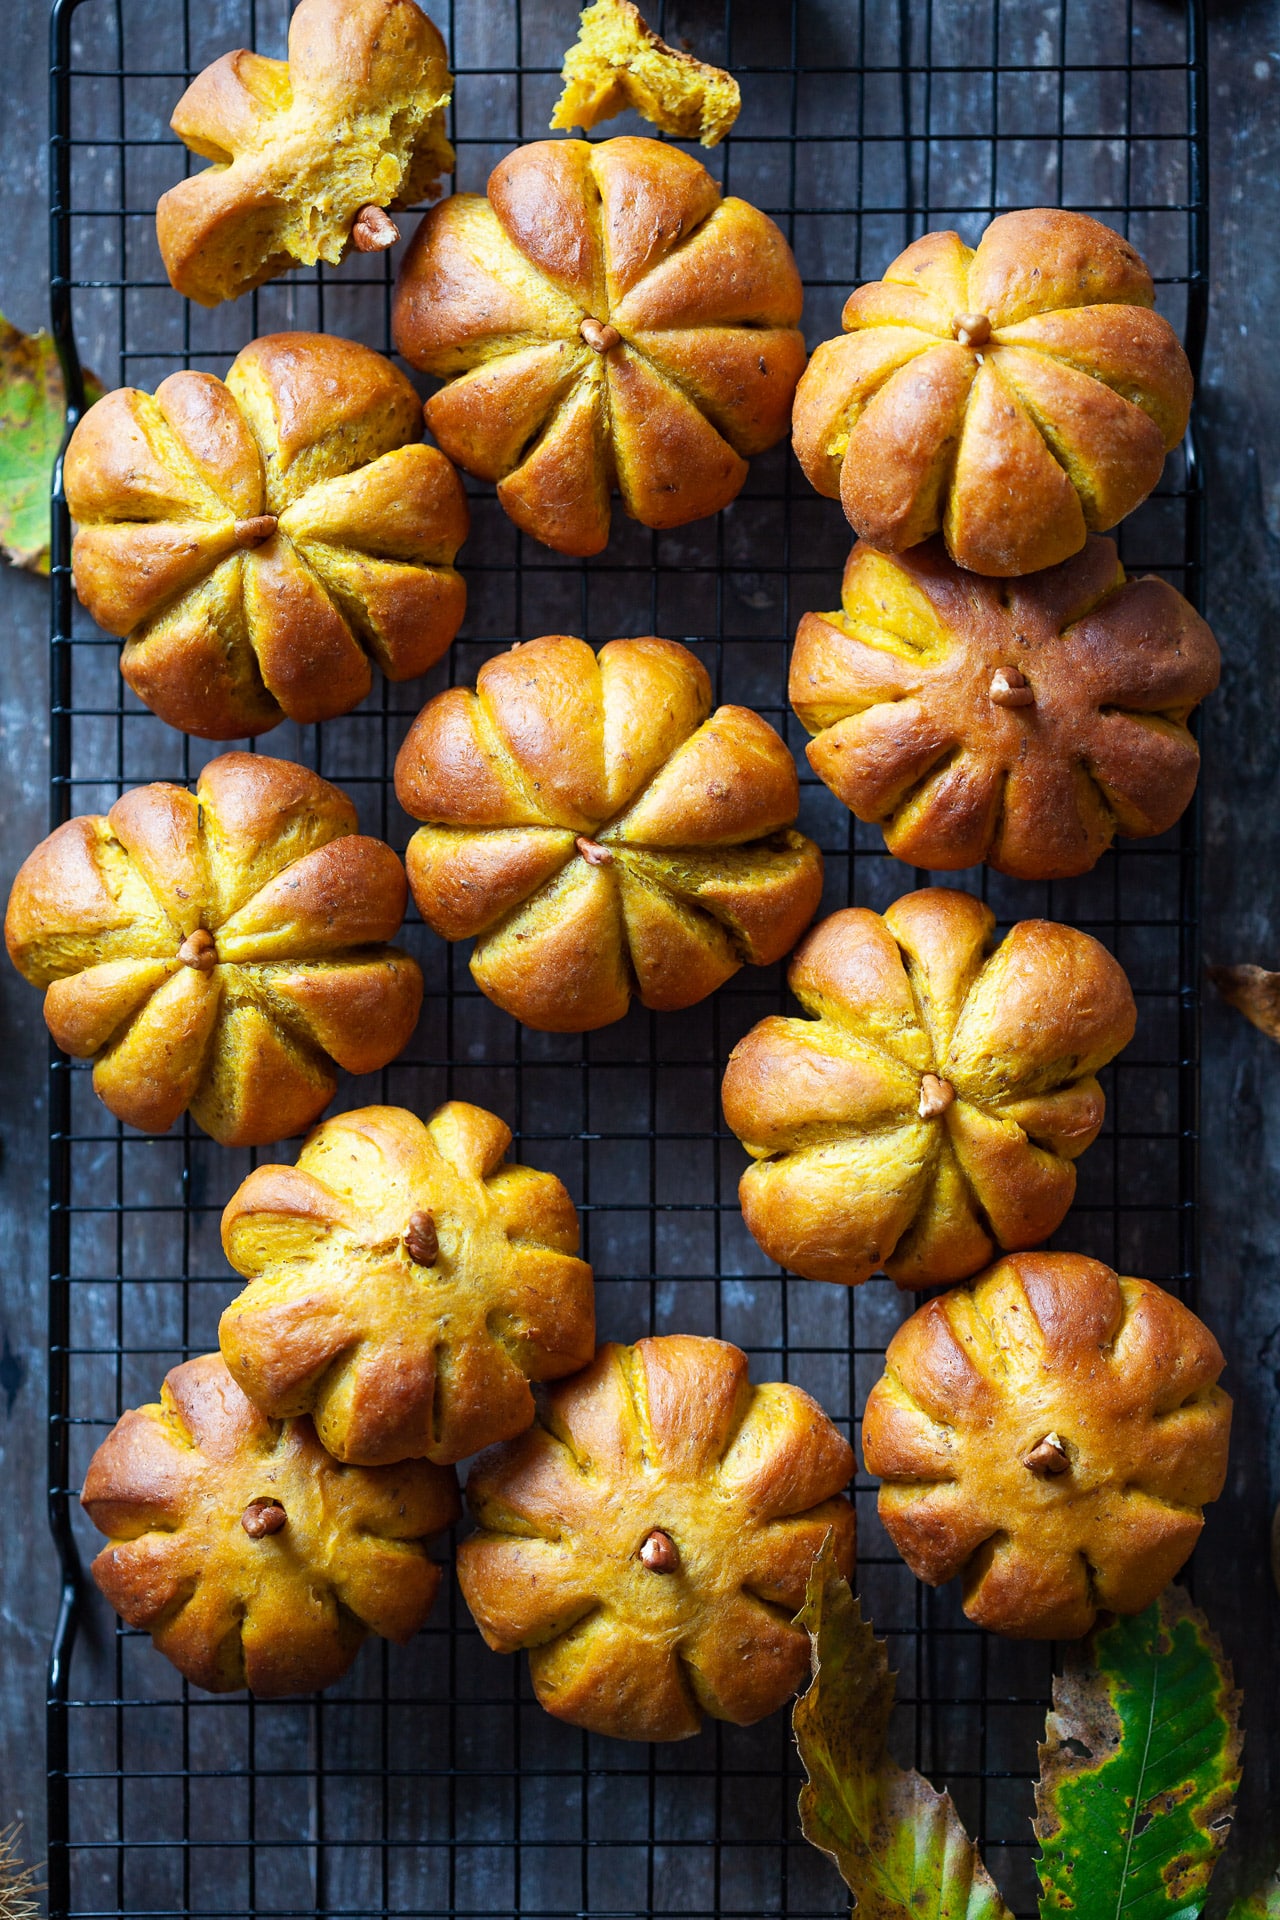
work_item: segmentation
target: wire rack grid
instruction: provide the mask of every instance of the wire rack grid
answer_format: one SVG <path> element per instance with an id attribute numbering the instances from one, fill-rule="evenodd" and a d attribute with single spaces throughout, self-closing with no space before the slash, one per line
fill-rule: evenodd
<path id="1" fill-rule="evenodd" d="M 574 1732 L 536 1707 L 522 1663 L 485 1650 L 449 1578 L 425 1631 L 404 1651 L 373 1643 L 324 1699 L 271 1703 L 201 1695 L 107 1613 L 81 1572 L 96 1544 L 74 1500 L 90 1453 L 124 1408 L 152 1398 L 167 1367 L 216 1344 L 216 1318 L 235 1288 L 218 1243 L 219 1211 L 256 1156 L 220 1149 L 187 1125 L 151 1140 L 110 1121 L 80 1066 L 51 1057 L 50 1491 L 64 1581 L 49 1692 L 49 1882 L 52 1917 L 151 1916 L 830 1916 L 848 1909 L 833 1870 L 800 1839 L 794 1809 L 798 1772 L 785 1713 L 745 1731 L 717 1724 L 677 1747 L 632 1747 Z M 929 226 L 954 225 L 972 242 L 993 210 L 1055 202 L 1096 213 L 1129 234 L 1153 267 L 1164 309 L 1198 361 L 1206 321 L 1204 27 L 1200 5 L 1151 0 L 669 0 L 654 23 L 741 77 L 741 130 L 705 160 L 720 181 L 779 220 L 802 267 L 809 343 L 836 333 L 843 296 Z M 734 1197 L 743 1155 L 720 1121 L 718 1083 L 730 1046 L 759 1016 L 787 1004 L 781 970 L 745 970 L 711 1000 L 679 1016 L 644 1013 L 582 1039 L 525 1033 L 476 993 L 461 952 L 411 924 L 404 935 L 428 978 L 423 1019 L 406 1055 L 380 1075 L 342 1086 L 337 1106 L 384 1098 L 422 1111 L 455 1094 L 493 1107 L 513 1124 L 520 1156 L 560 1173 L 580 1206 L 603 1338 L 674 1330 L 720 1334 L 748 1350 L 754 1377 L 797 1380 L 852 1433 L 890 1332 L 913 1303 L 879 1280 L 855 1293 L 782 1275 L 746 1236 Z M 248 338 L 284 327 L 324 328 L 389 350 L 390 258 L 293 275 L 208 315 L 170 290 L 154 244 L 154 200 L 191 163 L 166 126 L 185 81 L 230 45 L 283 53 L 288 0 L 55 0 L 52 27 L 52 302 L 74 419 L 84 402 L 80 355 L 104 383 L 150 386 L 180 365 L 221 373 Z M 517 535 L 486 488 L 472 488 L 468 618 L 448 661 L 423 684 L 378 688 L 357 713 L 319 728 L 282 727 L 260 744 L 337 779 L 358 801 L 364 827 L 403 847 L 409 830 L 388 786 L 393 753 L 423 698 L 517 638 L 565 630 L 593 641 L 650 631 L 688 640 L 710 666 L 719 696 L 753 705 L 801 745 L 784 697 L 790 638 L 803 611 L 835 604 L 848 533 L 837 505 L 812 495 L 785 446 L 755 462 L 741 499 L 717 519 L 658 535 L 618 519 L 606 553 L 570 562 Z M 970 872 L 1004 924 L 1031 912 L 1087 926 L 1119 954 L 1140 1001 L 1139 1036 L 1108 1077 L 1109 1116 L 1058 1242 L 1188 1292 L 1196 1278 L 1196 825 L 1191 817 L 1163 841 L 1123 845 L 1081 881 L 1037 887 Z M 1029 1791 L 1055 1650 L 1000 1642 L 966 1625 L 953 1593 L 918 1586 L 877 1528 L 873 1488 L 859 1475 L 860 1590 L 899 1671 L 898 1753 L 949 1786 L 1018 1915 L 1034 1913 Z M 53 503 L 51 820 L 106 808 L 124 788 L 155 778 L 191 779 L 214 750 L 165 728 L 122 688 L 112 642 L 74 604 L 65 502 Z M 475 191 L 511 145 L 545 135 L 575 0 L 433 0 L 456 73 L 457 186 Z M 885 904 L 925 878 L 901 866 L 806 773 L 801 823 L 826 854 L 825 907 Z M 1198 598 L 1202 507 L 1193 435 L 1121 538 L 1128 565 L 1158 570 Z"/>

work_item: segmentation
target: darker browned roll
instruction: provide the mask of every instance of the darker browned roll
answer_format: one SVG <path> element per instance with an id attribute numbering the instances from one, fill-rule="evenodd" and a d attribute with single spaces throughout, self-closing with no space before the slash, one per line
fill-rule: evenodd
<path id="1" fill-rule="evenodd" d="M 649 138 L 623 137 L 597 143 L 569 140 L 536 142 L 507 155 L 490 177 L 487 196 L 454 195 L 424 217 L 401 266 L 392 317 L 396 344 L 409 362 L 447 382 L 426 404 L 427 423 L 444 450 L 470 473 L 498 483 L 498 500 L 519 527 L 560 552 L 589 556 L 606 546 L 615 488 L 629 516 L 652 528 L 672 528 L 717 512 L 738 495 L 751 458 L 784 437 L 806 352 L 798 330 L 803 290 L 790 249 L 774 223 L 742 199 L 725 198 L 702 165 L 673 146 Z"/>
<path id="2" fill-rule="evenodd" d="M 845 566 L 842 610 L 802 617 L 790 669 L 790 701 L 812 738 L 806 754 L 816 773 L 860 819 L 881 825 L 890 851 L 903 861 L 933 870 L 958 869 L 983 861 L 1020 879 L 1053 879 L 1086 872 L 1118 837 L 1149 838 L 1173 826 L 1191 801 L 1199 772 L 1199 750 L 1186 722 L 1219 681 L 1219 650 L 1210 628 L 1174 587 L 1153 575 L 1126 579 L 1112 540 L 1091 536 L 1081 553 L 1061 565 L 1010 583 L 984 580 L 955 567 L 937 540 L 898 556 L 858 543 Z"/>

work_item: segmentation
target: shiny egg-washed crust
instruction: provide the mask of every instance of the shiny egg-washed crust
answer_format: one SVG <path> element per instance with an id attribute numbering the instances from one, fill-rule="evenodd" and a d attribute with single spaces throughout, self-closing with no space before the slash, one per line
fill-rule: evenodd
<path id="1" fill-rule="evenodd" d="M 364 207 L 408 206 L 433 196 L 455 159 L 443 125 L 453 86 L 442 36 L 413 0 L 301 0 L 290 21 L 287 62 L 240 49 L 224 55 L 194 79 L 173 112 L 172 129 L 192 152 L 213 163 L 163 194 L 156 209 L 157 238 L 169 279 L 178 291 L 207 308 L 245 293 L 299 264 L 338 263 L 349 248 L 355 218 Z"/>
<path id="2" fill-rule="evenodd" d="M 440 1569 L 427 1557 L 426 1540 L 457 1520 L 460 1505 L 453 1473 L 423 1461 L 373 1469 L 341 1468 L 324 1451 L 309 1420 L 275 1422 L 260 1416 L 240 1392 L 216 1353 L 174 1367 L 163 1383 L 160 1402 L 126 1412 L 92 1458 L 81 1497 L 91 1521 L 110 1539 L 91 1565 L 95 1582 L 127 1625 L 149 1632 L 154 1644 L 188 1680 L 213 1693 L 245 1688 L 265 1699 L 327 1687 L 345 1672 L 368 1633 L 405 1643 L 426 1621 L 440 1583 Z M 276 1502 L 285 1513 L 276 1530 L 253 1537 L 242 1523 L 247 1509 L 260 1502 Z"/>
<path id="3" fill-rule="evenodd" d="M 854 1560 L 855 1512 L 843 1492 L 855 1467 L 852 1449 L 815 1401 L 792 1384 L 751 1385 L 746 1356 L 725 1341 L 668 1335 L 600 1349 L 591 1368 L 546 1393 L 536 1427 L 483 1457 L 470 1474 L 466 1495 L 480 1527 L 459 1548 L 457 1570 L 462 1592 L 488 1645 L 505 1653 L 527 1648 L 536 1697 L 551 1714 L 592 1731 L 630 1740 L 670 1741 L 697 1734 L 704 1714 L 745 1726 L 776 1710 L 803 1682 L 810 1666 L 807 1636 L 794 1624 L 813 1559 L 830 1533 L 838 1567 L 848 1577 Z M 666 1571 L 653 1571 L 639 1556 L 654 1529 L 673 1547 Z"/>
<path id="4" fill-rule="evenodd" d="M 1075 1638 L 1089 1631 L 1101 1610 L 1135 1614 L 1151 1603 L 1184 1563 L 1203 1526 L 1202 1506 L 1218 1497 L 1226 1478 L 1231 1400 L 1216 1383 L 1225 1361 L 1212 1334 L 1186 1306 L 1147 1280 L 1120 1277 L 1099 1262 L 1075 1254 L 1035 1253 L 1004 1259 L 970 1286 L 931 1300 L 898 1329 L 887 1350 L 885 1372 L 867 1400 L 862 1431 L 865 1467 L 881 1480 L 879 1517 L 916 1576 L 934 1586 L 962 1576 L 964 1611 L 977 1624 L 1017 1638 Z M 1034 1450 L 1050 1437 L 1058 1455 L 1055 1472 L 1034 1471 Z"/>
<path id="5" fill-rule="evenodd" d="M 801 282 L 787 243 L 773 222 L 740 198 L 724 199 L 705 168 L 677 148 L 648 138 L 623 137 L 599 143 L 565 140 L 527 144 L 505 158 L 489 177 L 488 196 L 454 195 L 425 216 L 403 261 L 392 311 L 395 342 L 408 362 L 448 382 L 426 405 L 427 422 L 443 449 L 469 472 L 496 483 L 499 501 L 518 527 L 559 552 L 588 556 L 608 543 L 611 495 L 616 487 L 628 515 L 650 528 L 667 529 L 713 514 L 740 493 L 749 459 L 786 435 L 796 381 L 804 364 Z"/>
<path id="6" fill-rule="evenodd" d="M 64 466 L 68 506 L 77 526 L 72 553 L 76 593 L 102 628 L 126 640 L 120 668 L 131 689 L 160 717 L 185 732 L 220 740 L 262 733 L 286 717 L 307 724 L 348 712 L 369 694 L 372 658 L 392 681 L 423 674 L 449 646 L 465 610 L 465 587 L 452 562 L 470 528 L 460 477 L 440 450 L 422 445 L 419 403 L 410 383 L 386 358 L 357 343 L 321 334 L 283 333 L 257 339 L 240 352 L 223 382 L 208 374 L 186 370 L 169 376 L 152 395 L 129 387 L 112 392 L 92 406 L 71 435 Z"/>
<path id="7" fill-rule="evenodd" d="M 335 1066 L 359 1075 L 382 1068 L 404 1048 L 416 1024 L 424 987 L 416 961 L 387 943 L 399 929 L 408 897 L 403 867 L 388 845 L 358 833 L 355 808 L 341 791 L 301 766 L 260 755 L 230 753 L 207 764 L 194 792 L 168 782 L 132 789 L 104 815 L 82 816 L 63 824 L 31 853 L 15 879 L 4 924 L 9 956 L 28 982 L 46 989 L 44 1017 L 57 1043 L 75 1057 L 94 1059 L 94 1090 L 116 1117 L 147 1132 L 164 1132 L 185 1112 L 222 1145 L 265 1145 L 312 1125 L 337 1088 Z"/>
<path id="8" fill-rule="evenodd" d="M 1150 493 L 1186 428 L 1194 382 L 1174 329 L 1154 311 L 1152 277 L 1130 243 L 1090 216 L 1050 208 L 1005 213 L 991 222 L 975 252 L 951 232 L 931 232 L 893 261 L 882 280 L 854 290 L 843 311 L 844 336 L 819 345 L 795 395 L 792 444 L 809 479 L 821 494 L 840 498 L 851 525 L 878 547 L 900 552 L 941 530 L 954 560 L 981 574 L 1010 577 L 1052 566 L 1081 549 L 1088 531 L 1112 528 Z"/>
<path id="9" fill-rule="evenodd" d="M 667 44 L 646 24 L 633 0 L 596 0 L 582 11 L 578 37 L 565 56 L 562 75 L 565 85 L 550 122 L 552 130 L 588 129 L 632 107 L 661 130 L 683 139 L 699 139 L 705 147 L 717 146 L 733 126 L 741 107 L 740 87 L 732 75 Z"/>
<path id="10" fill-rule="evenodd" d="M 223 1356 L 239 1384 L 261 1410 L 276 1417 L 310 1412 L 325 1447 L 340 1460 L 376 1465 L 416 1456 L 447 1464 L 526 1429 L 535 1415 L 530 1382 L 556 1378 L 582 1367 L 595 1350 L 591 1267 L 576 1257 L 580 1228 L 571 1198 L 555 1175 L 502 1161 L 512 1135 L 502 1120 L 480 1108 L 454 1100 L 423 1121 L 403 1108 L 371 1107 L 335 1116 L 312 1133 L 295 1166 L 259 1166 L 238 1189 L 223 1214 L 222 1237 L 228 1260 L 251 1283 L 224 1312 L 218 1332 Z"/>
<path id="11" fill-rule="evenodd" d="M 726 1120 L 756 1161 L 740 1180 L 740 1200 L 749 1230 L 772 1259 L 807 1278 L 857 1285 L 881 1268 L 903 1288 L 964 1279 L 999 1250 L 1031 1247 L 1061 1223 L 1076 1190 L 1074 1164 L 1102 1127 L 1105 1101 L 1095 1074 L 1131 1040 L 1137 1019 L 1134 999 L 1123 969 L 1098 941 L 1073 928 L 1042 920 L 1022 921 L 996 946 L 991 909 L 969 894 L 930 888 L 901 898 L 882 916 L 866 908 L 841 911 L 821 922 L 797 949 L 788 982 L 810 1019 L 769 1016 L 734 1047 L 722 1086 Z"/>
<path id="12" fill-rule="evenodd" d="M 933 870 L 961 869 L 982 861 L 1017 878 L 1042 880 L 1076 875 L 1092 868 L 1117 835 L 1141 838 L 1165 832 L 1190 804 L 1200 759 L 1186 720 L 1218 683 L 1221 659 L 1212 631 L 1176 589 L 1155 575 L 1126 579 L 1112 540 L 1092 535 L 1081 552 L 1056 568 L 1004 584 L 959 571 L 936 540 L 896 557 L 859 542 L 845 566 L 842 611 L 802 617 L 790 668 L 790 702 L 813 739 L 806 756 L 821 779 L 861 820 L 881 825 L 889 851 L 904 862 Z"/>
<path id="13" fill-rule="evenodd" d="M 822 893 L 822 861 L 816 845 L 791 829 L 800 799 L 791 752 L 767 721 L 742 706 L 711 709 L 711 682 L 699 660 L 681 645 L 655 637 L 615 640 L 596 653 L 576 637 L 546 636 L 501 654 L 482 667 L 475 689 L 455 687 L 427 702 L 396 760 L 395 789 L 404 809 L 426 824 L 411 840 L 405 860 L 422 918 L 447 940 L 477 937 L 470 971 L 488 997 L 529 1026 L 550 1031 L 586 1031 L 622 1018 L 634 992 L 647 1007 L 665 1010 L 687 1007 L 715 990 L 745 962 L 770 965 L 788 951 L 812 917 Z"/>

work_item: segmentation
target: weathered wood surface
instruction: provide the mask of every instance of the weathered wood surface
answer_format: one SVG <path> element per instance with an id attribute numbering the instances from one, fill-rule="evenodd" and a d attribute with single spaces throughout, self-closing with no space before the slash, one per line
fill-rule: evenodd
<path id="1" fill-rule="evenodd" d="M 1280 836 L 1275 823 L 1280 661 L 1272 634 L 1280 588 L 1280 484 L 1270 469 L 1280 437 L 1280 373 L 1273 344 L 1280 273 L 1272 240 L 1280 221 L 1280 0 L 1216 9 L 1211 30 L 1213 304 L 1200 418 L 1210 486 L 1208 609 L 1227 656 L 1225 688 L 1205 713 L 1204 947 L 1209 958 L 1280 964 Z M 1215 1897 L 1274 1863 L 1280 1844 L 1280 1608 L 1267 1570 L 1266 1527 L 1280 1488 L 1280 1053 L 1205 995 L 1203 1105 L 1204 1311 L 1226 1347 L 1238 1413 L 1231 1480 L 1196 1561 L 1195 1585 L 1238 1666 L 1249 1733 L 1238 1836 Z M 0 974 L 0 1229 L 5 1255 L 0 1291 L 0 1821 L 18 1814 L 42 1846 L 44 1660 L 54 1607 L 54 1564 L 44 1522 L 44 1039 L 36 997 L 5 967 Z M 0 655 L 0 881 L 4 882 L 46 826 L 46 598 L 41 584 L 9 574 L 2 579 L 7 641 Z M 8 257 L 0 306 L 25 327 L 45 319 L 45 31 L 41 5 L 11 8 L 3 87 Z M 454 1888 L 457 1903 L 508 1912 L 504 1862 L 484 1842 L 512 1813 L 496 1782 L 483 1793 L 409 1809 L 393 1796 L 393 1832 L 444 1837 L 451 1825 L 473 1843 Z M 551 1777 L 526 1787 L 521 1832 L 565 1840 L 565 1855 L 525 1856 L 524 1901 L 643 1902 L 646 1876 L 581 1887 L 575 1841 Z M 356 1707 L 326 1713 L 322 1728 L 299 1707 L 259 1716 L 257 1758 L 306 1752 L 322 1734 L 328 1759 L 362 1764 L 370 1747 Z M 713 1816 L 700 1779 L 681 1784 L 679 1752 L 657 1791 L 663 1830 L 697 1840 Z M 590 1817 L 598 1837 L 629 1828 L 649 1789 L 643 1755 L 634 1773 L 600 1781 Z M 780 1831 L 783 1810 L 759 1784 L 725 1791 L 720 1817 L 730 1839 Z M 525 1760 L 577 1765 L 580 1745 L 527 1706 L 520 1717 Z M 429 1849 L 396 1859 L 395 1898 L 436 1902 L 443 1862 Z M 526 41 L 559 51 L 574 13 L 569 0 L 525 0 Z M 191 1832 L 209 1839 L 244 1817 L 236 1783 L 204 1787 Z M 792 1898 L 841 1908 L 829 1871 L 801 1846 L 791 1854 Z M 358 1913 L 381 1896 L 358 1856 L 338 1856 L 329 1897 Z M 242 30 L 243 4 L 210 0 L 198 12 L 199 52 L 234 43 Z M 672 1194 L 693 1196 L 711 1173 L 681 1148 L 655 1165 Z M 750 1845 L 727 1848 L 723 1906 L 752 1906 Z M 705 1114 L 714 1096 L 709 1070 L 691 1064 L 687 1089 L 672 1088 L 667 1124 L 684 1125 L 687 1100 Z M 258 1798 L 284 1831 L 306 1830 L 309 1809 L 289 1782 Z M 439 1673 L 430 1636 L 398 1664 L 398 1681 L 430 1695 Z M 815 1341 L 840 1326 L 826 1290 L 791 1291 Z M 611 1272 L 648 1271 L 647 1227 L 609 1246 Z M 782 1721 L 726 1749 L 750 1766 L 785 1749 Z M 463 1658 L 451 1679 L 466 1697 L 495 1694 L 493 1665 Z M 677 1240 L 657 1247 L 659 1271 L 706 1271 L 706 1253 Z M 307 1907 L 305 1859 L 269 1878 L 280 1903 Z M 139 1905 L 161 1907 L 179 1893 L 158 1861 L 151 1882 L 128 1889 Z M 710 1326 L 704 1285 L 691 1280 L 680 1299 L 679 1325 Z M 1095 18 L 1101 46 L 1119 13 L 1112 0 L 1073 0 L 1074 19 Z M 711 1888 L 692 1874 L 693 1850 L 680 1852 L 681 1901 L 702 1910 Z M 80 1821 L 113 1830 L 114 1789 L 82 1798 Z M 419 1745 L 441 1721 L 437 1708 L 421 1707 L 391 1734 Z M 610 1317 L 649 1304 L 648 1281 L 610 1288 Z M 486 1742 L 486 1708 L 464 1717 L 463 1765 Z M 196 1716 L 195 1760 L 214 1752 L 218 1710 Z M 897 1318 L 895 1303 L 873 1304 L 869 1289 L 861 1337 Z M 109 1652 L 90 1634 L 83 1674 L 110 1677 Z M 215 1888 L 198 1872 L 190 1896 L 241 1900 L 239 1882 Z M 707 2 L 679 16 L 702 36 L 721 11 Z M 128 1681 L 142 1691 L 156 1682 L 146 1660 L 129 1658 Z M 361 1787 L 351 1783 L 350 1832 L 361 1833 Z M 215 1273 L 217 1253 L 206 1244 L 191 1270 Z M 882 238 L 866 232 L 867 268 L 885 254 Z M 672 619 L 673 632 L 699 628 L 698 608 Z M 998 1649 L 1016 1687 L 1022 1654 Z M 466 1044 L 482 1047 L 492 1028 L 479 1019 Z M 608 1125 L 610 1086 L 602 1076 L 598 1117 Z M 933 1728 L 940 1768 L 947 1759 L 946 1727 Z M 840 0 L 806 0 L 837 22 Z M 961 0 L 938 0 L 937 16 L 957 15 Z M 1034 1738 L 1034 1720 L 1019 1712 L 1020 1740 Z M 694 1233 L 694 1216 L 671 1216 L 682 1235 Z M 157 1339 L 172 1336 L 157 1310 Z M 377 1684 L 378 1657 L 362 1670 Z"/>

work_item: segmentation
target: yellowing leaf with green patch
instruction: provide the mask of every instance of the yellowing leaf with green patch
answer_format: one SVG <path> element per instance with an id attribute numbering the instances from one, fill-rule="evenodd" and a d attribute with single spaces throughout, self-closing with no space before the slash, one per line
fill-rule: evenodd
<path id="1" fill-rule="evenodd" d="M 1240 1760 L 1239 1701 L 1221 1645 L 1183 1590 L 1172 1586 L 1145 1612 L 1096 1630 L 1055 1681 L 1036 1794 L 1042 1920 L 1069 1912 L 1081 1920 L 1196 1920 L 1231 1819 Z"/>
<path id="2" fill-rule="evenodd" d="M 0 315 L 0 544 L 8 561 L 30 570 L 47 574 L 49 565 L 50 492 L 53 469 L 65 428 L 65 394 L 61 368 L 51 336 L 43 331 L 28 337 Z M 87 399 L 100 397 L 102 389 L 90 375 L 86 375 Z"/>
<path id="3" fill-rule="evenodd" d="M 884 1642 L 877 1639 L 836 1567 L 829 1537 L 809 1576 L 805 1605 L 798 1619 L 811 1636 L 813 1680 L 794 1708 L 793 1727 L 808 1779 L 798 1802 L 804 1837 L 832 1858 L 852 1892 L 857 1920 L 1012 1920 L 947 1794 L 939 1794 L 919 1773 L 901 1768 L 888 1753 L 887 1738 L 895 1691 Z"/>

